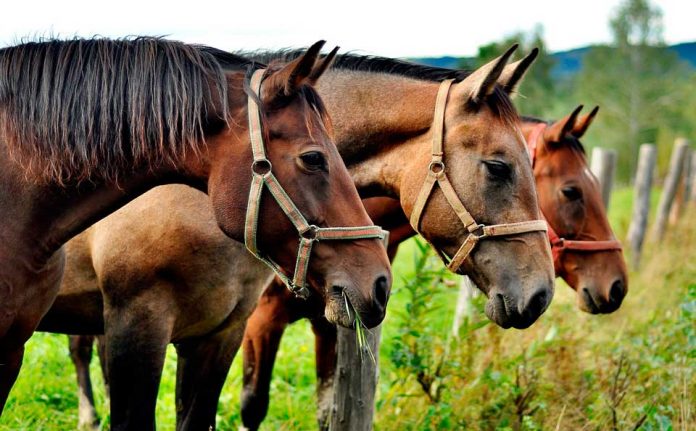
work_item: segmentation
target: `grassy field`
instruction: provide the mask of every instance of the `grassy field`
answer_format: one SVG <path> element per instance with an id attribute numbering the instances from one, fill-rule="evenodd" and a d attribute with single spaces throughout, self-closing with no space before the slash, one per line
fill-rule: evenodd
<path id="1" fill-rule="evenodd" d="M 580 312 L 575 305 L 575 294 L 559 280 L 553 304 L 537 323 L 526 331 L 502 330 L 477 317 L 466 324 L 458 339 L 449 335 L 457 291 L 449 277 L 442 284 L 435 263 L 427 261 L 420 274 L 423 286 L 413 289 L 413 261 L 420 256 L 414 242 L 404 245 L 394 266 L 396 282 L 383 332 L 376 430 L 467 429 L 492 429 L 687 430 L 696 428 L 696 208 L 691 208 L 679 225 L 672 228 L 662 244 L 647 243 L 642 272 L 630 274 L 630 291 L 620 310 L 608 316 L 593 316 Z M 0 422 L 0 430 L 74 430 L 77 420 L 77 400 L 75 379 L 64 336 L 36 334 L 28 344 L 25 364 Z M 309 326 L 303 321 L 288 329 L 279 353 L 272 386 L 271 406 L 264 430 L 314 429 L 314 375 L 313 340 Z M 220 430 L 236 430 L 240 424 L 238 403 L 241 384 L 241 360 L 237 357 L 220 402 L 218 422 Z M 160 391 L 157 416 L 159 430 L 174 429 L 174 392 L 175 358 L 170 348 Z M 631 190 L 615 190 L 609 214 L 618 236 L 624 238 L 630 218 Z M 92 364 L 100 413 L 107 424 L 108 416 L 97 361 Z"/>

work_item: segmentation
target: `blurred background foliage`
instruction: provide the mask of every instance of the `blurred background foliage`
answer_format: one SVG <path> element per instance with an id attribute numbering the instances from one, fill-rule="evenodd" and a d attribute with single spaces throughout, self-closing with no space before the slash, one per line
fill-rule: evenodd
<path id="1" fill-rule="evenodd" d="M 551 53 L 546 49 L 543 28 L 538 26 L 528 32 L 520 32 L 480 47 L 474 58 L 427 58 L 414 60 L 434 65 L 470 69 L 478 67 L 500 55 L 515 42 L 521 46 L 515 55 L 519 58 L 537 47 L 541 51 L 538 59 L 520 86 L 516 104 L 521 114 L 548 119 L 558 119 L 570 113 L 577 105 L 582 104 L 589 110 L 596 105 L 600 105 L 600 113 L 584 140 L 594 145 L 618 150 L 617 180 L 625 184 L 630 182 L 635 172 L 639 145 L 643 143 L 655 143 L 658 148 L 658 174 L 665 174 L 674 140 L 678 136 L 693 138 L 696 128 L 696 42 L 669 47 L 664 44 L 661 10 L 647 0 L 626 0 L 615 12 L 608 23 L 613 37 L 611 44 L 591 46 L 560 53 Z"/>

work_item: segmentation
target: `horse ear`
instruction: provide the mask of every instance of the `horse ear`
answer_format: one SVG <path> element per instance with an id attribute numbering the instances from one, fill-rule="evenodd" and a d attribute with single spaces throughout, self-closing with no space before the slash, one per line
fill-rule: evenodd
<path id="1" fill-rule="evenodd" d="M 330 53 L 323 57 L 320 61 L 316 63 L 313 69 L 308 78 L 308 82 L 312 85 L 315 85 L 317 81 L 323 74 L 333 63 L 336 57 L 339 48 L 337 45 Z"/>
<path id="2" fill-rule="evenodd" d="M 278 71 L 266 78 L 265 89 L 269 98 L 284 97 L 293 96 L 302 85 L 307 84 L 310 77 L 315 68 L 318 55 L 326 41 L 320 40 L 314 44 L 302 55 L 296 59 L 290 62 Z"/>
<path id="3" fill-rule="evenodd" d="M 463 80 L 456 85 L 453 90 L 453 95 L 458 98 L 462 98 L 468 102 L 479 104 L 494 91 L 497 82 L 507 62 L 519 45 L 515 44 L 499 57 L 476 70 Z"/>
<path id="4" fill-rule="evenodd" d="M 505 92 L 511 95 L 516 93 L 519 85 L 531 65 L 536 59 L 539 52 L 539 48 L 535 48 L 525 57 L 518 61 L 505 66 L 498 80 L 498 84 L 503 88 Z"/>
<path id="5" fill-rule="evenodd" d="M 599 109 L 599 106 L 596 106 L 590 113 L 579 118 L 576 123 L 571 132 L 572 135 L 579 139 L 582 137 L 593 121 Z"/>
<path id="6" fill-rule="evenodd" d="M 560 120 L 557 121 L 545 129 L 544 134 L 544 140 L 547 142 L 553 142 L 557 143 L 562 141 L 564 137 L 574 129 L 579 112 L 583 109 L 583 105 L 580 105 L 569 115 Z"/>

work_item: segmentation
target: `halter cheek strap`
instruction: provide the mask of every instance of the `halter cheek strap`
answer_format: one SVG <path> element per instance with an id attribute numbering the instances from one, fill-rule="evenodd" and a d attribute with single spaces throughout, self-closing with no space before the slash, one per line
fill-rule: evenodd
<path id="1" fill-rule="evenodd" d="M 341 227 L 324 228 L 309 224 L 272 172 L 272 165 L 265 152 L 260 111 L 254 98 L 248 97 L 248 106 L 249 130 L 253 160 L 251 168 L 252 177 L 245 222 L 245 246 L 251 253 L 270 267 L 296 296 L 303 298 L 308 297 L 309 293 L 306 283 L 308 268 L 314 242 L 332 240 L 349 240 L 372 239 L 388 240 L 388 233 L 377 226 Z M 286 275 L 277 263 L 259 251 L 257 241 L 261 199 L 264 186 L 268 189 L 271 195 L 291 222 L 299 234 L 299 245 L 294 274 L 291 278 Z M 249 86 L 255 94 L 260 97 L 264 70 L 254 71 Z"/>
<path id="2" fill-rule="evenodd" d="M 568 240 L 559 236 L 547 220 L 548 227 L 548 234 L 551 246 L 555 272 L 559 274 L 562 269 L 561 261 L 564 253 L 567 251 L 582 252 L 593 252 L 610 251 L 614 250 L 621 251 L 622 249 L 621 243 L 617 240 L 601 240 L 597 241 L 591 240 Z M 538 144 L 547 126 L 547 123 L 538 123 L 533 129 L 527 141 L 529 152 L 533 167 L 535 166 Z M 542 210 L 542 215 L 546 221 L 546 218 Z"/>
<path id="3" fill-rule="evenodd" d="M 442 82 L 437 94 L 433 126 L 432 154 L 425 180 L 417 199 L 410 217 L 410 223 L 416 232 L 420 232 L 420 224 L 426 204 L 432 194 L 436 184 L 440 187 L 447 201 L 469 233 L 454 256 L 450 258 L 442 251 L 436 248 L 440 256 L 451 271 L 457 272 L 474 250 L 479 241 L 486 238 L 501 236 L 508 236 L 547 230 L 547 223 L 543 220 L 536 220 L 487 226 L 476 222 L 459 198 L 447 176 L 443 150 L 445 110 L 450 88 L 454 80 L 449 79 Z"/>

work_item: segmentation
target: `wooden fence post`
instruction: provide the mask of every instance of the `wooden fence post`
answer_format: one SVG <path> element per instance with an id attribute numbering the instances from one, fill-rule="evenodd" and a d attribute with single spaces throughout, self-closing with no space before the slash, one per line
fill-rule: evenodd
<path id="1" fill-rule="evenodd" d="M 631 253 L 631 259 L 632 267 L 637 270 L 639 267 L 643 243 L 644 241 L 650 206 L 650 195 L 654 169 L 656 162 L 656 147 L 652 144 L 642 144 L 640 148 L 638 164 L 635 181 L 634 190 L 634 199 L 632 216 L 627 236 Z"/>
<path id="2" fill-rule="evenodd" d="M 608 206 L 614 179 L 614 174 L 617 161 L 617 154 L 615 150 L 601 148 L 595 147 L 592 152 L 591 165 L 591 170 L 598 180 L 600 185 L 603 201 L 608 212 Z"/>
<path id="3" fill-rule="evenodd" d="M 674 199 L 681 174 L 684 165 L 683 160 L 687 152 L 689 143 L 686 139 L 680 138 L 676 140 L 674 149 L 671 156 L 669 170 L 663 186 L 662 194 L 659 202 L 656 219 L 652 234 L 654 240 L 661 241 L 663 237 L 672 203 Z"/>
<path id="4" fill-rule="evenodd" d="M 672 225 L 676 224 L 683 213 L 686 206 L 687 206 L 689 197 L 689 183 L 691 175 L 691 156 L 692 150 L 688 146 L 685 155 L 685 156 L 682 160 L 682 173 L 678 182 L 676 194 L 670 211 L 669 220 L 669 224 Z"/>
<path id="5" fill-rule="evenodd" d="M 371 329 L 367 337 L 374 356 L 375 361 L 365 352 L 361 358 L 357 344 L 355 331 L 338 326 L 337 343 L 337 360 L 336 373 L 334 379 L 334 401 L 329 426 L 329 431 L 367 431 L 372 430 L 374 414 L 375 397 L 378 378 L 379 348 L 381 325 Z"/>
<path id="6" fill-rule="evenodd" d="M 475 312 L 471 303 L 472 298 L 476 297 L 479 292 L 477 288 L 468 276 L 461 276 L 457 302 L 452 327 L 452 335 L 457 339 L 462 323 L 466 317 L 472 317 Z"/>
<path id="7" fill-rule="evenodd" d="M 687 181 L 688 185 L 688 192 L 687 194 L 689 198 L 689 202 L 696 204 L 696 151 L 692 151 L 691 158 L 691 166 L 690 177 Z"/>

